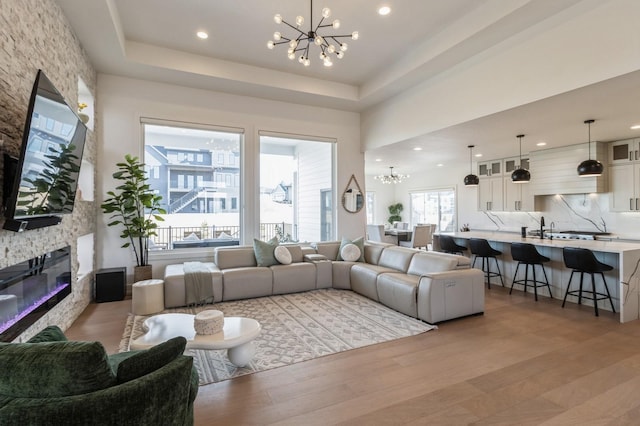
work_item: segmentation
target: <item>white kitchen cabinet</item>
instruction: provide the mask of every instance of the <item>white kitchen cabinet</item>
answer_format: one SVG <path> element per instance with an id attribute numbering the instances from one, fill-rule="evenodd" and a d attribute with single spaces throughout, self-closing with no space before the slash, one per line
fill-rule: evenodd
<path id="1" fill-rule="evenodd" d="M 478 211 L 503 211 L 504 208 L 503 203 L 503 178 L 499 176 L 497 177 L 489 177 L 481 178 L 478 187 Z"/>
<path id="2" fill-rule="evenodd" d="M 478 175 L 480 178 L 484 177 L 501 176 L 503 172 L 503 167 L 502 159 L 498 159 L 500 160 L 495 160 L 483 162 L 478 162 Z"/>
<path id="3" fill-rule="evenodd" d="M 530 183 L 513 183 L 510 176 L 504 178 L 504 211 L 511 211 L 509 212 L 521 211 L 526 212 L 535 211 L 535 205 Z"/>
<path id="4" fill-rule="evenodd" d="M 609 144 L 609 161 L 611 165 L 624 164 L 636 161 L 640 161 L 640 139 L 628 139 L 614 142 Z"/>
<path id="5" fill-rule="evenodd" d="M 507 158 L 503 160 L 504 170 L 504 176 L 510 178 L 513 171 L 521 167 L 529 171 L 529 159 L 527 158 L 511 157 L 513 158 Z"/>
<path id="6" fill-rule="evenodd" d="M 609 171 L 610 181 L 610 210 L 618 212 L 640 211 L 640 162 L 611 166 Z"/>

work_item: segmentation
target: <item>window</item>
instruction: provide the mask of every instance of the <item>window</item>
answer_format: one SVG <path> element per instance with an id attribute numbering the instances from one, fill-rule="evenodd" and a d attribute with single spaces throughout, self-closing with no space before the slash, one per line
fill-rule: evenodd
<path id="1" fill-rule="evenodd" d="M 167 212 L 164 222 L 159 222 L 154 242 L 170 249 L 190 248 L 197 246 L 191 242 L 183 239 L 192 233 L 199 233 L 206 247 L 209 242 L 212 246 L 221 244 L 215 237 L 222 229 L 233 238 L 225 241 L 227 245 L 238 245 L 241 233 L 240 213 L 238 209 L 227 210 L 227 199 L 231 199 L 231 205 L 238 205 L 240 196 L 241 167 L 226 170 L 222 174 L 220 168 L 203 169 L 202 164 L 206 162 L 210 165 L 213 158 L 224 159 L 226 154 L 240 158 L 243 135 L 243 129 L 219 128 L 203 125 L 196 125 L 148 119 L 143 119 L 142 123 L 145 148 L 145 163 L 154 165 L 151 174 L 158 179 L 149 182 L 153 190 L 162 196 L 162 206 Z M 202 240 L 196 245 L 203 246 Z"/>
<path id="2" fill-rule="evenodd" d="M 457 230 L 456 220 L 456 201 L 455 190 L 451 188 L 424 191 L 422 192 L 413 192 L 410 194 L 411 224 L 415 225 L 419 223 L 433 223 L 437 224 L 437 231 L 444 232 L 453 232 Z"/>
<path id="3" fill-rule="evenodd" d="M 333 180 L 333 162 L 335 146 L 335 140 L 305 138 L 260 132 L 260 238 L 265 240 L 276 236 L 285 241 L 323 241 L 335 238 L 335 213 L 334 202 L 336 193 Z"/>
<path id="4" fill-rule="evenodd" d="M 375 208 L 375 192 L 373 192 L 367 191 L 365 195 L 366 195 L 366 212 L 367 224 L 375 224 L 375 214 L 374 216 Z"/>

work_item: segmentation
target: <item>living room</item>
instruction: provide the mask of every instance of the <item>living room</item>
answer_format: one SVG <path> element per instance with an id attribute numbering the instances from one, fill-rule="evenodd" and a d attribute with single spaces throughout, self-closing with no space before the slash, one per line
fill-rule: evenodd
<path id="1" fill-rule="evenodd" d="M 91 187 L 76 203 L 73 214 L 65 216 L 60 225 L 22 232 L 0 231 L 4 268 L 66 245 L 71 246 L 73 293 L 19 337 L 24 341 L 51 323 L 68 330 L 85 311 L 109 309 L 109 305 L 92 305 L 93 273 L 99 269 L 127 265 L 131 282 L 133 262 L 131 254 L 123 248 L 117 230 L 106 226 L 108 219 L 98 210 L 106 192 L 113 187 L 112 172 L 125 154 L 143 155 L 140 124 L 142 118 L 243 129 L 244 138 L 243 213 L 243 243 L 249 243 L 259 235 L 258 140 L 261 131 L 335 138 L 335 190 L 340 194 L 353 174 L 366 191 L 376 191 L 376 222 L 384 222 L 387 204 L 400 200 L 408 206 L 411 189 L 455 186 L 458 191 L 458 227 L 467 222 L 480 229 L 492 226 L 484 213 L 478 211 L 476 191 L 461 184 L 469 169 L 467 145 L 481 135 L 466 135 L 453 145 L 447 141 L 424 150 L 436 157 L 451 148 L 444 166 L 405 163 L 399 172 L 412 174 L 408 183 L 394 187 L 377 186 L 373 176 L 388 169 L 395 144 L 460 124 L 637 71 L 638 36 L 633 20 L 638 7 L 633 1 L 566 1 L 554 12 L 535 9 L 545 2 L 526 2 L 532 17 L 526 30 L 498 42 L 450 68 L 444 62 L 432 65 L 431 78 L 414 82 L 409 74 L 405 74 L 408 83 L 416 83 L 394 97 L 385 98 L 388 81 L 361 87 L 307 80 L 276 79 L 268 69 L 264 74 L 274 78 L 271 90 L 254 72 L 234 77 L 257 81 L 239 91 L 224 90 L 239 83 L 232 76 L 204 78 L 215 71 L 198 68 L 204 64 L 189 56 L 174 56 L 177 52 L 131 40 L 118 40 L 114 30 L 101 33 L 106 50 L 126 41 L 126 53 L 142 74 L 111 72 L 108 63 L 94 63 L 91 59 L 95 47 L 78 35 L 81 28 L 72 26 L 71 9 L 80 14 L 96 13 L 108 16 L 120 2 L 100 1 L 88 6 L 81 2 L 48 0 L 43 2 L 10 0 L 0 3 L 0 76 L 3 111 L 0 129 L 4 151 L 13 155 L 19 153 L 28 98 L 37 69 L 43 69 L 70 104 L 79 98 L 79 77 L 95 99 L 93 131 L 88 133 L 83 159 L 94 168 Z M 337 369 L 349 379 L 321 384 L 334 399 L 349 393 L 367 395 L 365 387 L 379 384 L 360 370 L 362 377 L 347 376 L 348 364 L 366 363 L 382 368 L 418 362 L 411 355 L 439 342 L 445 345 L 456 337 L 473 335 L 460 323 L 447 326 L 449 335 L 397 346 L 387 345 L 378 353 L 342 355 L 338 359 L 347 362 Z M 496 309 L 496 324 L 508 325 L 508 315 L 518 315 L 522 332 L 527 314 L 547 319 L 557 315 L 558 306 L 546 306 L 534 315 L 535 307 L 500 296 L 488 301 L 488 309 Z M 364 210 L 354 215 L 338 207 L 335 212 L 335 238 L 363 236 L 367 219 Z M 588 332 L 582 321 L 606 336 L 608 327 L 617 327 L 615 317 L 596 322 L 586 311 L 572 310 L 564 315 L 578 324 L 567 326 L 580 335 Z M 238 386 L 227 381 L 197 400 L 201 407 L 230 396 L 238 401 L 251 385 L 245 377 Z M 185 250 L 180 253 L 157 253 L 153 275 L 160 278 L 165 264 L 201 257 L 203 252 Z M 512 145 L 483 150 L 486 159 L 517 155 L 516 129 L 509 129 Z M 634 215 L 611 213 L 610 229 L 621 234 L 635 225 Z M 623 333 L 631 337 L 636 330 L 609 328 L 610 334 L 599 341 L 605 347 Z M 584 116 L 576 110 L 575 143 L 585 141 Z M 258 406 L 275 397 L 274 388 L 269 394 L 255 391 L 249 402 Z M 158 70 L 164 57 L 179 77 L 172 82 Z M 295 422 L 296 417 L 276 416 L 273 411 L 294 410 L 292 406 L 272 405 L 273 421 Z M 130 305 L 124 303 L 98 315 L 125 317 Z M 122 324 L 111 329 L 104 323 L 105 340 L 119 340 Z M 314 374 L 325 375 L 333 362 L 330 358 L 319 360 Z M 499 346 L 498 330 L 475 324 L 493 336 L 492 344 Z M 292 385 L 272 371 L 258 387 L 270 380 Z M 597 120 L 595 128 L 600 139 L 612 140 Z M 542 45 L 555 46 L 552 67 Z M 364 37 L 350 44 L 349 54 L 364 43 Z M 359 418 L 345 414 L 351 409 L 344 404 L 342 421 Z M 381 165 L 374 162 L 386 149 L 387 158 Z M 456 344 L 448 348 L 469 352 L 473 349 Z M 565 332 L 556 335 L 557 340 L 574 338 Z M 246 422 L 261 423 L 253 413 Z M 622 416 L 636 407 L 620 408 Z M 373 411 L 359 406 L 362 416 Z M 272 13 L 254 18 L 271 20 Z M 375 357 L 390 356 L 376 365 Z M 292 366 L 290 375 L 304 368 Z M 393 374 L 409 374 L 398 367 Z M 487 373 L 492 358 L 486 354 Z M 419 385 L 407 386 L 407 395 Z M 89 31 L 102 32 L 88 23 Z M 629 371 L 636 366 L 627 360 Z M 339 415 L 327 421 L 339 422 Z M 393 352 L 403 355 L 393 360 Z M 453 387 L 442 391 L 456 393 Z M 331 70 L 339 71 L 339 62 Z"/>

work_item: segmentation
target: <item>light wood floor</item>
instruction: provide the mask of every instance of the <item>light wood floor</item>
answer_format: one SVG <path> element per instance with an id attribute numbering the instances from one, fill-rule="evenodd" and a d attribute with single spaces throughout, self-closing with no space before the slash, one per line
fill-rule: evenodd
<path id="1" fill-rule="evenodd" d="M 441 324 L 438 329 L 421 335 L 350 351 L 201 387 L 195 405 L 196 425 L 244 425 L 255 424 L 308 425 L 423 425 L 506 424 L 607 425 L 640 424 L 640 321 L 619 325 L 618 316 L 606 311 L 596 318 L 591 307 L 570 304 L 563 310 L 559 301 L 542 298 L 536 304 L 532 296 L 517 292 L 510 297 L 505 289 L 494 286 L 486 292 L 486 314 Z M 66 333 L 72 339 L 102 341 L 110 352 L 116 352 L 130 303 L 126 301 L 92 304 Z"/>

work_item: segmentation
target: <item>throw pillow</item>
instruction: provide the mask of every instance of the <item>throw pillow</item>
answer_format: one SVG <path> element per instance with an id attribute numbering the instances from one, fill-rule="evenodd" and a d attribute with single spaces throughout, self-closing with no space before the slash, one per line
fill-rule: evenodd
<path id="1" fill-rule="evenodd" d="M 55 341 L 38 343 L 0 343 L 0 395 L 10 395 L 14 398 L 51 398 L 85 394 L 91 392 L 107 388 L 116 384 L 116 378 L 110 366 L 106 352 L 102 344 L 98 342 Z"/>
<path id="2" fill-rule="evenodd" d="M 27 343 L 37 343 L 46 342 L 63 341 L 67 341 L 66 337 L 62 331 L 58 326 L 52 325 L 54 326 L 49 326 L 39 332 L 34 336 L 27 341 Z"/>
<path id="3" fill-rule="evenodd" d="M 130 381 L 148 374 L 164 366 L 183 354 L 186 344 L 186 339 L 183 337 L 176 337 L 146 350 L 136 352 L 132 355 L 120 361 L 116 367 L 118 384 Z"/>
<path id="4" fill-rule="evenodd" d="M 277 246 L 274 251 L 275 259 L 280 263 L 284 265 L 287 265 L 292 263 L 292 257 L 290 252 L 286 247 L 282 246 Z"/>
<path id="5" fill-rule="evenodd" d="M 188 237 L 183 238 L 183 241 L 200 241 L 200 238 L 194 233 L 192 233 L 187 236 Z"/>
<path id="6" fill-rule="evenodd" d="M 254 250 L 257 266 L 262 267 L 266 267 L 278 264 L 274 254 L 275 249 L 278 245 L 278 241 L 277 238 L 273 238 L 267 242 L 265 242 L 260 240 L 254 239 L 253 244 Z"/>
<path id="7" fill-rule="evenodd" d="M 360 250 L 360 256 L 358 260 L 356 261 L 360 262 L 364 262 L 365 261 L 364 256 L 364 238 L 362 237 L 356 239 L 352 241 L 348 239 L 343 237 L 341 243 L 340 248 L 338 251 L 338 257 L 337 255 L 338 260 L 344 260 L 341 255 L 342 250 L 345 245 L 349 244 L 353 244 L 357 246 Z"/>
<path id="8" fill-rule="evenodd" d="M 347 244 L 342 248 L 341 253 L 343 260 L 353 262 L 358 261 L 361 255 L 360 249 L 355 244 L 349 243 L 351 244 Z"/>

